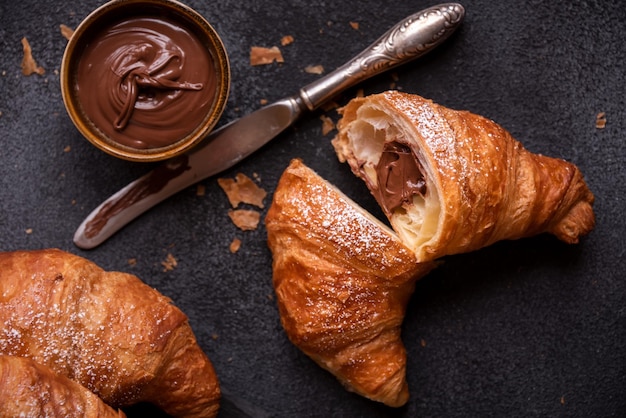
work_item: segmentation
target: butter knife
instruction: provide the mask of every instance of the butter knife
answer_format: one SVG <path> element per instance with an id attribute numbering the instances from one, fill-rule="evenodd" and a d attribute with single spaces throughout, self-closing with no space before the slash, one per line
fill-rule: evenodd
<path id="1" fill-rule="evenodd" d="M 403 19 L 357 56 L 331 73 L 304 87 L 297 94 L 277 101 L 213 131 L 203 142 L 187 153 L 167 161 L 115 193 L 90 213 L 74 233 L 74 244 L 83 249 L 95 248 L 141 214 L 176 193 L 195 183 L 231 167 L 264 145 L 288 127 L 306 111 L 312 111 L 329 99 L 359 82 L 423 55 L 444 41 L 460 26 L 465 14 L 463 6 L 457 3 L 445 3 L 428 8 Z"/>

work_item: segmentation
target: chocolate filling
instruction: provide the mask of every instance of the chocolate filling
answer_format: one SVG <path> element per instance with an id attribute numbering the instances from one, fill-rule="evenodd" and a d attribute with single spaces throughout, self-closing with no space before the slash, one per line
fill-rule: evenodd
<path id="1" fill-rule="evenodd" d="M 395 141 L 386 143 L 385 144 L 379 161 L 376 168 L 378 183 L 375 188 L 374 196 L 387 214 L 391 214 L 396 209 L 407 203 L 411 205 L 414 195 L 418 194 L 424 196 L 426 192 L 426 183 L 422 171 L 422 167 L 415 155 L 408 146 Z"/>

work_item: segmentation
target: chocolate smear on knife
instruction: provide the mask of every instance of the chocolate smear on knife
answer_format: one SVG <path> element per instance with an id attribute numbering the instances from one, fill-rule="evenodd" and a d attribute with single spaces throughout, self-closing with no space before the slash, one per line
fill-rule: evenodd
<path id="1" fill-rule="evenodd" d="M 161 190 L 172 180 L 191 168 L 189 165 L 189 157 L 186 155 L 182 155 L 172 160 L 166 164 L 161 165 L 133 185 L 132 188 L 122 195 L 122 198 L 111 201 L 104 205 L 93 218 L 85 225 L 85 237 L 92 238 L 98 234 L 113 217 L 127 208 L 153 194 L 157 193 Z"/>

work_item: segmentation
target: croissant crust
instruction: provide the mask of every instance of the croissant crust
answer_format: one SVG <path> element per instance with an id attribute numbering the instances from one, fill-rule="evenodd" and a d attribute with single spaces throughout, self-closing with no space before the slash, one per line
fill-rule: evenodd
<path id="1" fill-rule="evenodd" d="M 0 354 L 29 358 L 49 368 L 58 375 L 67 377 L 87 388 L 112 406 L 121 407 L 140 402 L 151 402 L 172 416 L 209 417 L 217 415 L 220 395 L 219 385 L 212 364 L 198 345 L 185 315 L 164 296 L 133 275 L 119 272 L 106 272 L 88 260 L 59 250 L 51 249 L 35 251 L 0 252 Z"/>
<path id="2" fill-rule="evenodd" d="M 445 255 L 475 250 L 500 240 L 521 238 L 547 232 L 568 243 L 575 243 L 594 228 L 595 220 L 592 206 L 594 198 L 578 168 L 570 162 L 529 152 L 504 129 L 493 121 L 466 111 L 457 111 L 443 107 L 417 95 L 389 91 L 384 93 L 353 99 L 342 110 L 342 117 L 338 123 L 338 133 L 332 142 L 340 161 L 347 161 L 354 173 L 364 180 L 385 211 L 393 227 L 405 243 L 414 250 L 421 261 L 434 259 Z M 426 191 L 392 210 L 385 208 L 376 168 L 385 147 L 395 142 L 410 149 L 424 177 Z"/>
<path id="3" fill-rule="evenodd" d="M 12 356 L 0 355 L 0 404 L 2 408 L 0 415 L 6 417 L 53 417 L 76 418 L 86 417 L 97 418 L 124 418 L 125 414 L 108 406 L 94 394 L 79 384 L 63 376 L 57 375 L 47 367 L 39 364 L 30 359 Z"/>
<path id="4" fill-rule="evenodd" d="M 406 353 L 400 337 L 400 329 L 408 301 L 414 289 L 415 281 L 433 268 L 433 263 L 418 264 L 412 251 L 404 245 L 391 230 L 366 212 L 298 160 L 293 160 L 280 179 L 265 221 L 268 234 L 268 243 L 273 255 L 273 280 L 282 324 L 290 340 L 322 367 L 333 373 L 346 388 L 368 398 L 393 406 L 403 405 L 408 400 L 409 394 L 406 379 Z"/>

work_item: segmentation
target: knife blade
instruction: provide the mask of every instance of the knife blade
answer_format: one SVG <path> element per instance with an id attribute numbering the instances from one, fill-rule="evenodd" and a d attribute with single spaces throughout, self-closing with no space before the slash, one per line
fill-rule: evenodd
<path id="1" fill-rule="evenodd" d="M 193 184 L 227 169 L 248 156 L 274 138 L 291 125 L 306 111 L 312 111 L 337 94 L 361 81 L 419 57 L 443 42 L 460 26 L 465 14 L 464 7 L 457 3 L 443 3 L 418 12 L 400 21 L 362 52 L 342 66 L 318 80 L 300 89 L 298 93 L 275 102 L 213 131 L 203 142 L 187 153 L 165 162 L 115 193 L 91 212 L 76 230 L 73 241 L 77 247 L 84 249 L 95 248 L 137 217 L 165 199 Z"/>

